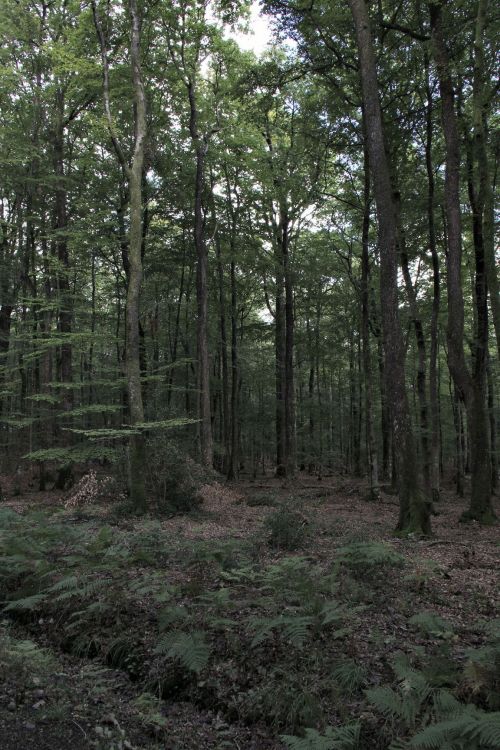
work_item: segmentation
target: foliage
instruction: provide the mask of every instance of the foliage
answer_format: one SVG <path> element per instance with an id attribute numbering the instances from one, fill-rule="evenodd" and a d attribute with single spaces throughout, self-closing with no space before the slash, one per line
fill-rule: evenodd
<path id="1" fill-rule="evenodd" d="M 146 489 L 149 497 L 160 513 L 169 513 L 189 512 L 199 507 L 200 501 L 197 491 L 202 484 L 203 472 L 189 457 L 172 442 L 168 441 L 163 437 L 150 437 L 147 442 L 148 463 L 146 473 Z"/>
<path id="2" fill-rule="evenodd" d="M 323 713 L 318 693 L 318 685 L 313 682 L 308 675 L 289 669 L 274 667 L 261 676 L 265 678 L 260 680 L 255 686 L 235 699 L 239 715 L 243 716 L 252 721 L 264 720 L 274 728 L 287 728 L 294 730 L 322 720 Z"/>
<path id="3" fill-rule="evenodd" d="M 395 552 L 389 544 L 382 542 L 354 542 L 346 546 L 339 548 L 337 555 L 337 561 L 341 563 L 350 569 L 359 576 L 364 576 L 376 573 L 378 571 L 382 571 L 387 567 L 400 567 L 404 564 L 404 559 L 399 553 Z"/>
<path id="4" fill-rule="evenodd" d="M 48 679 L 54 667 L 54 659 L 48 650 L 40 647 L 34 642 L 30 640 L 20 640 L 12 636 L 6 628 L 0 627 L 0 666 L 4 680 L 9 677 L 22 675 L 26 678 L 32 679 L 36 677 L 37 681 Z"/>
<path id="5" fill-rule="evenodd" d="M 453 636 L 453 628 L 450 623 L 449 623 L 437 614 L 430 612 L 421 612 L 423 613 L 418 613 L 410 618 L 409 623 L 418 627 L 421 632 L 429 636 L 436 636 L 445 638 Z"/>
<path id="6" fill-rule="evenodd" d="M 275 506 L 277 503 L 277 498 L 273 493 L 269 492 L 257 492 L 251 494 L 247 496 L 245 500 L 246 504 L 252 507 L 260 507 Z"/>
<path id="7" fill-rule="evenodd" d="M 204 632 L 198 632 L 186 633 L 178 632 L 170 633 L 162 637 L 155 648 L 155 653 L 160 654 L 166 654 L 169 658 L 178 659 L 185 668 L 194 672 L 199 672 L 207 665 L 210 655 L 210 650 L 206 642 Z"/>
<path id="8" fill-rule="evenodd" d="M 332 675 L 334 679 L 347 694 L 351 694 L 358 690 L 365 682 L 368 676 L 366 667 L 351 660 L 346 660 L 340 664 L 333 670 Z"/>
<path id="9" fill-rule="evenodd" d="M 309 728 L 305 729 L 304 738 L 285 735 L 281 737 L 289 750 L 355 750 L 359 747 L 360 731 L 360 724 L 356 723 L 340 727 L 328 727 L 323 734 L 314 729 Z"/>
<path id="10" fill-rule="evenodd" d="M 431 725 L 414 736 L 410 742 L 410 747 L 420 750 L 440 750 L 445 747 L 451 750 L 484 750 L 498 748 L 500 744 L 500 712 L 492 713 L 485 713 L 472 706 L 460 706 L 455 716 Z"/>
<path id="11" fill-rule="evenodd" d="M 269 534 L 268 541 L 272 548 L 288 551 L 293 551 L 301 547 L 304 543 L 308 534 L 307 524 L 302 514 L 284 505 L 269 514 L 265 520 L 264 525 Z"/>
<path id="12" fill-rule="evenodd" d="M 384 717 L 404 729 L 411 734 L 411 739 L 403 744 L 396 742 L 390 747 L 417 748 L 423 750 L 439 750 L 444 747 L 453 750 L 479 750 L 496 747 L 500 739 L 500 712 L 487 712 L 471 704 L 465 704 L 458 700 L 452 692 L 434 685 L 428 681 L 424 670 L 419 670 L 413 666 L 407 656 L 400 654 L 395 657 L 392 665 L 398 681 L 397 689 L 386 687 L 373 688 L 366 691 L 367 697 Z"/>

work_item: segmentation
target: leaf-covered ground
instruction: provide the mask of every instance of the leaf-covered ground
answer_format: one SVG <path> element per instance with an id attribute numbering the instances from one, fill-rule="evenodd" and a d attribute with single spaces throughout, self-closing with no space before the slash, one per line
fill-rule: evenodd
<path id="1" fill-rule="evenodd" d="M 450 748 L 494 748 L 495 729 L 483 728 L 485 712 L 496 720 L 499 708 L 498 580 L 499 558 L 498 528 L 457 523 L 465 504 L 446 492 L 434 519 L 432 539 L 398 539 L 392 533 L 398 509 L 394 497 L 386 494 L 378 505 L 363 501 L 363 485 L 338 478 L 319 482 L 303 476 L 287 488 L 274 481 L 205 487 L 203 505 L 197 515 L 138 519 L 122 513 L 120 504 L 65 507 L 63 495 L 33 492 L 6 498 L 0 506 L 0 599 L 4 610 L 0 624 L 0 746 L 5 750 L 32 748 L 167 749 L 223 749 L 332 748 L 336 750 L 435 747 L 424 733 L 452 718 L 459 729 L 448 729 Z"/>

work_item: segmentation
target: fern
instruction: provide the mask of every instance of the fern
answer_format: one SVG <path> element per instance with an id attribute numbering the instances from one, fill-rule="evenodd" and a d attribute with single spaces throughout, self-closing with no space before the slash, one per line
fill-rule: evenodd
<path id="1" fill-rule="evenodd" d="M 279 631 L 284 639 L 289 641 L 295 648 L 301 648 L 309 635 L 310 628 L 314 622 L 312 616 L 293 615 L 285 616 L 281 615 L 273 618 L 252 618 L 250 621 L 250 627 L 256 631 L 251 642 L 252 647 L 259 645 L 270 637 L 274 631 Z"/>
<path id="2" fill-rule="evenodd" d="M 380 542 L 354 542 L 343 547 L 338 550 L 338 561 L 357 571 L 361 570 L 364 572 L 383 566 L 401 567 L 404 562 L 404 557 L 393 550 L 391 546 L 386 543 Z"/>
<path id="3" fill-rule="evenodd" d="M 4 607 L 4 611 L 13 611 L 22 610 L 29 611 L 36 610 L 38 605 L 46 598 L 46 594 L 42 593 L 38 593 L 27 597 L 16 599 L 10 602 Z"/>
<path id="4" fill-rule="evenodd" d="M 421 612 L 423 613 L 418 613 L 409 619 L 409 623 L 418 627 L 421 632 L 429 636 L 440 637 L 450 637 L 453 633 L 453 628 L 451 624 L 436 614 L 431 612 Z"/>
<path id="5" fill-rule="evenodd" d="M 78 585 L 78 577 L 74 575 L 70 575 L 61 579 L 47 589 L 47 591 L 51 593 L 70 590 L 74 590 Z"/>
<path id="6" fill-rule="evenodd" d="M 360 733 L 360 724 L 357 723 L 336 728 L 328 727 L 323 735 L 316 730 L 310 728 L 304 729 L 304 738 L 287 735 L 282 735 L 281 738 L 289 750 L 355 750 L 359 747 Z"/>
<path id="7" fill-rule="evenodd" d="M 52 655 L 48 650 L 41 648 L 31 640 L 18 640 L 10 636 L 7 632 L 4 635 L 0 630 L 0 671 L 4 679 L 7 674 L 13 673 L 17 680 L 21 671 L 27 673 L 32 677 L 35 673 L 39 676 L 49 676 L 52 672 L 54 668 L 54 659 Z"/>
<path id="8" fill-rule="evenodd" d="M 433 698 L 433 704 L 435 717 L 440 721 L 451 718 L 460 714 L 463 709 L 463 705 L 447 690 L 438 690 Z"/>
<path id="9" fill-rule="evenodd" d="M 353 693 L 361 687 L 365 681 L 367 676 L 367 671 L 363 666 L 356 664 L 353 660 L 348 660 L 339 665 L 333 672 L 333 676 L 335 680 L 346 693 Z"/>
<path id="10" fill-rule="evenodd" d="M 174 605 L 162 609 L 158 616 L 158 624 L 159 630 L 164 630 L 174 625 L 184 622 L 189 619 L 189 614 L 186 607 Z"/>
<path id="11" fill-rule="evenodd" d="M 336 601 L 332 601 L 325 603 L 321 611 L 322 624 L 326 625 L 334 623 L 337 623 L 342 620 L 345 614 L 345 608 L 341 604 Z"/>
<path id="12" fill-rule="evenodd" d="M 199 672 L 207 665 L 210 656 L 210 649 L 205 639 L 204 633 L 199 631 L 194 631 L 190 633 L 179 632 L 171 633 L 162 637 L 155 648 L 155 653 L 160 654 L 165 654 L 168 658 L 177 659 L 188 671 Z"/>
<path id="13" fill-rule="evenodd" d="M 454 718 L 431 725 L 413 737 L 410 742 L 410 747 L 419 750 L 441 750 L 446 747 L 453 750 L 497 750 L 500 746 L 500 712 L 492 713 L 484 713 L 471 706 L 464 706 L 461 715 Z"/>

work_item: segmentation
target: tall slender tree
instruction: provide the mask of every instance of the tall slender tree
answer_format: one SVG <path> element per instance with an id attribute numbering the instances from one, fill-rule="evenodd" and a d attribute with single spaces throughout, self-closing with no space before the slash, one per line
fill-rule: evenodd
<path id="1" fill-rule="evenodd" d="M 378 219 L 378 232 L 381 262 L 381 301 L 387 394 L 390 402 L 394 439 L 395 454 L 397 462 L 400 511 L 397 529 L 401 532 L 414 532 L 426 534 L 430 532 L 430 503 L 423 493 L 415 456 L 415 446 L 405 382 L 405 350 L 398 309 L 397 263 L 398 247 L 396 212 L 385 145 L 374 52 L 368 11 L 364 0 L 349 0 L 355 27 L 358 50 L 367 146 L 373 180 Z"/>
<path id="2" fill-rule="evenodd" d="M 133 115 L 134 127 L 132 156 L 129 163 L 116 133 L 111 107 L 109 64 L 106 40 L 96 1 L 92 3 L 94 20 L 100 47 L 103 75 L 103 92 L 104 106 L 110 137 L 116 154 L 127 180 L 130 205 L 130 222 L 128 242 L 128 264 L 126 310 L 126 343 L 125 356 L 128 402 L 131 431 L 129 442 L 129 490 L 132 503 L 138 511 L 144 511 L 146 504 L 144 473 L 146 456 L 144 436 L 139 425 L 144 422 L 144 411 L 141 380 L 140 343 L 139 328 L 140 302 L 142 275 L 143 211 L 143 169 L 147 133 L 146 100 L 141 63 L 141 32 L 142 20 L 136 0 L 129 0 L 128 10 L 130 22 L 130 61 L 133 90 Z"/>

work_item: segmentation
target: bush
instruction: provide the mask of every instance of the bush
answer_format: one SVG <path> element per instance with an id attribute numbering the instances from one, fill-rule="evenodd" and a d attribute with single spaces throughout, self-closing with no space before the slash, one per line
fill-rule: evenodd
<path id="1" fill-rule="evenodd" d="M 286 506 L 283 506 L 268 515 L 264 523 L 266 529 L 269 535 L 268 542 L 274 548 L 289 551 L 293 551 L 299 548 L 306 540 L 308 531 L 307 526 L 307 521 L 301 513 L 293 510 Z"/>
<path id="2" fill-rule="evenodd" d="M 189 512 L 199 507 L 201 501 L 198 495 L 198 489 L 207 479 L 207 473 L 173 443 L 160 438 L 155 437 L 148 439 L 146 447 L 147 462 L 146 473 L 146 488 L 148 497 L 160 514 L 183 513 Z"/>

